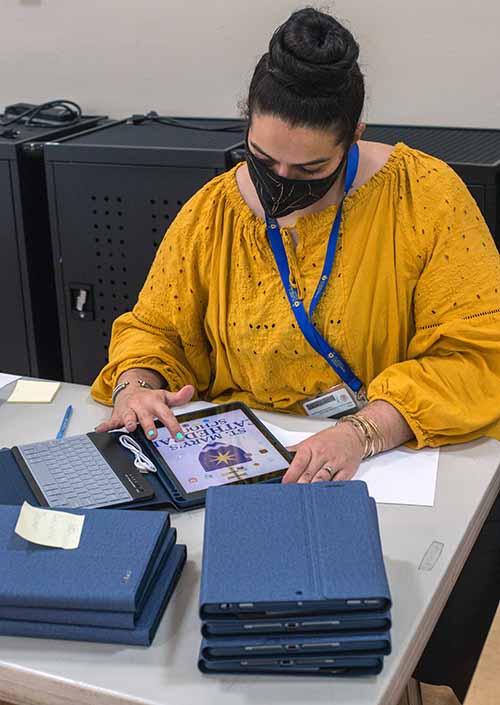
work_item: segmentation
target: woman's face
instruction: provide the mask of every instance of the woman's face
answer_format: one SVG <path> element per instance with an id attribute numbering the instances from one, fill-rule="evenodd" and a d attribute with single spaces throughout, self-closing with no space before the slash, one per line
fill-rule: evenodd
<path id="1" fill-rule="evenodd" d="M 345 153 L 344 145 L 337 143 L 334 134 L 324 130 L 305 127 L 292 127 L 287 123 L 275 116 L 259 113 L 252 115 L 248 136 L 249 148 L 256 157 L 264 161 L 269 168 L 281 177 L 292 179 L 308 179 L 321 178 L 329 175 L 338 167 Z"/>

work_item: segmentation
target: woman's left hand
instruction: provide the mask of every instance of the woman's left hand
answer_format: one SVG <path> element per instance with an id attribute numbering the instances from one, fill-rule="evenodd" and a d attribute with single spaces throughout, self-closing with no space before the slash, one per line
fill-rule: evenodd
<path id="1" fill-rule="evenodd" d="M 294 482 L 305 483 L 335 480 L 349 480 L 354 476 L 362 460 L 364 449 L 361 440 L 352 425 L 348 423 L 343 423 L 331 428 L 326 429 L 312 436 L 299 444 L 289 447 L 289 450 L 295 451 L 295 456 L 287 471 L 281 480 L 285 483 Z M 333 478 L 331 472 L 324 467 L 329 467 L 335 473 Z"/>

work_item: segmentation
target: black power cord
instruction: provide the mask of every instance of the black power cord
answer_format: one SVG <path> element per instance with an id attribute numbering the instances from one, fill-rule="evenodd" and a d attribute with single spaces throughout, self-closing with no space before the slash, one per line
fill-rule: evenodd
<path id="1" fill-rule="evenodd" d="M 146 115 L 138 114 L 132 115 L 129 121 L 133 124 L 137 125 L 149 121 L 164 125 L 187 129 L 208 132 L 216 132 L 241 133 L 246 128 L 240 123 L 235 123 L 224 126 L 214 127 L 210 127 L 202 125 L 195 125 L 190 122 L 185 122 L 179 119 L 168 117 L 160 117 L 156 111 L 149 111 Z"/>
<path id="2" fill-rule="evenodd" d="M 81 119 L 82 115 L 82 111 L 79 105 L 71 100 L 61 99 L 56 99 L 30 108 L 11 119 L 4 122 L 0 122 L 0 127 L 5 127 L 14 123 L 23 122 L 24 125 L 31 125 L 34 118 L 42 111 L 57 107 L 63 107 L 72 117 L 71 123 Z"/>

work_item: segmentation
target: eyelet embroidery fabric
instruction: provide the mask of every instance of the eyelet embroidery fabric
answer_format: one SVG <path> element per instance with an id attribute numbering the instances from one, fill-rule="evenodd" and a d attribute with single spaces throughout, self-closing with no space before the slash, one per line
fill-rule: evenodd
<path id="1" fill-rule="evenodd" d="M 336 259 L 329 283 L 312 321 L 367 385 L 369 399 L 385 399 L 401 411 L 414 431 L 417 445 L 438 445 L 489 435 L 500 438 L 500 268 L 498 252 L 473 198 L 453 170 L 438 160 L 398 143 L 385 166 L 346 200 Z M 202 397 L 219 402 L 238 399 L 254 407 L 302 413 L 301 401 L 339 382 L 333 370 L 304 340 L 286 299 L 267 239 L 264 221 L 253 214 L 241 196 L 235 177 L 237 167 L 206 184 L 183 208 L 164 237 L 136 306 L 114 322 L 109 362 L 93 385 L 92 394 L 106 404 L 118 374 L 131 367 L 151 367 L 164 375 L 173 390 L 191 382 Z M 317 283 L 336 206 L 297 219 L 295 227 L 299 240 L 296 249 L 284 238 L 294 277 L 308 307 Z M 472 394 L 479 402 L 471 409 Z"/>

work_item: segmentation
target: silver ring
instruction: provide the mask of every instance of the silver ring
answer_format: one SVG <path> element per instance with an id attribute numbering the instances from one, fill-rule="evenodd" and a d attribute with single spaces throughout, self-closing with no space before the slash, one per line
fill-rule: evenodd
<path id="1" fill-rule="evenodd" d="M 325 465 L 322 469 L 328 472 L 330 477 L 330 481 L 332 481 L 337 473 L 338 473 L 338 470 L 329 465 Z"/>

